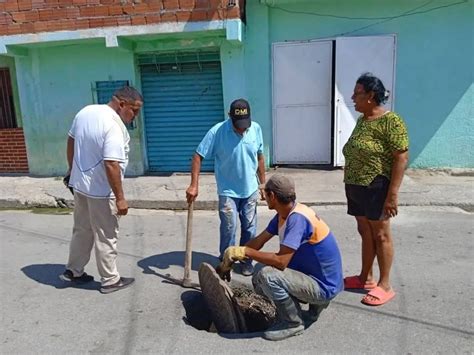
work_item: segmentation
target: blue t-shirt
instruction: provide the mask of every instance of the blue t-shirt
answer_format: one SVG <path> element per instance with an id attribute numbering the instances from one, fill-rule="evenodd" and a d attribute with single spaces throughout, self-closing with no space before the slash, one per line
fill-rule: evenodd
<path id="1" fill-rule="evenodd" d="M 343 277 L 341 255 L 335 238 L 324 221 L 320 219 L 312 209 L 302 204 L 297 203 L 285 221 L 278 214 L 271 220 L 267 228 L 267 232 L 273 235 L 279 235 L 281 244 L 296 251 L 288 265 L 289 268 L 299 271 L 313 278 L 317 283 L 326 296 L 326 299 L 331 299 L 343 290 Z"/>
<path id="2" fill-rule="evenodd" d="M 263 150 L 263 140 L 261 128 L 257 123 L 252 121 L 251 125 L 241 137 L 233 128 L 232 121 L 228 119 L 213 126 L 207 133 L 197 148 L 196 152 L 205 159 L 215 159 L 215 174 L 217 185 L 218 195 L 227 196 L 237 198 L 247 198 L 257 191 L 258 187 L 257 171 L 258 165 L 258 154 L 262 154 Z"/>

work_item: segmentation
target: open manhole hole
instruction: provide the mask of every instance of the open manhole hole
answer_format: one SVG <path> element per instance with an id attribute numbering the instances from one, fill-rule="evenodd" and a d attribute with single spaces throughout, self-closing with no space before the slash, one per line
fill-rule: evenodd
<path id="1" fill-rule="evenodd" d="M 276 319 L 276 315 L 275 306 L 266 298 L 257 294 L 250 288 L 244 284 L 234 281 L 228 284 L 221 280 L 211 265 L 207 263 L 202 263 L 199 270 L 199 279 L 202 292 L 194 291 L 188 291 L 183 294 L 182 299 L 186 312 L 186 319 L 189 324 L 197 329 L 213 332 L 226 333 L 235 333 L 260 332 L 265 330 L 275 323 Z"/>

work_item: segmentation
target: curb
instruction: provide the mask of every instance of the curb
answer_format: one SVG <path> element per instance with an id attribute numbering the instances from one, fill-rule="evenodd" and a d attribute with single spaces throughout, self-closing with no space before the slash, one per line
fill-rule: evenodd
<path id="1" fill-rule="evenodd" d="M 72 208 L 74 204 L 72 200 L 54 200 L 46 202 L 25 201 L 14 199 L 0 199 L 0 209 L 20 209 L 43 208 L 64 208 L 68 207 Z M 187 201 L 164 200 L 158 201 L 136 200 L 128 200 L 129 208 L 140 209 L 169 210 L 180 211 L 187 210 Z M 444 202 L 428 202 L 424 203 L 410 202 L 401 202 L 398 206 L 424 207 L 428 206 L 437 207 L 456 207 L 462 209 L 467 212 L 474 213 L 474 203 Z M 202 201 L 197 200 L 194 204 L 194 209 L 199 210 L 216 211 L 218 207 L 218 201 L 214 200 Z M 311 206 L 345 206 L 348 204 L 344 201 L 299 201 L 302 203 Z M 266 206 L 265 201 L 259 201 L 258 206 Z"/>

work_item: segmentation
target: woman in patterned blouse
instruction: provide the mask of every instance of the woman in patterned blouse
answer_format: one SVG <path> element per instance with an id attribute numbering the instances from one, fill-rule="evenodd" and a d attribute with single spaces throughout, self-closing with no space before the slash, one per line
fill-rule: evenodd
<path id="1" fill-rule="evenodd" d="M 401 117 L 395 113 L 386 110 L 383 106 L 389 95 L 381 80 L 369 73 L 365 73 L 357 80 L 352 97 L 356 110 L 362 114 L 358 119 L 351 136 L 343 149 L 346 164 L 344 172 L 344 178 L 349 215 L 355 216 L 359 233 L 362 238 L 362 268 L 359 275 L 346 277 L 344 281 L 346 289 L 365 289 L 370 291 L 361 301 L 366 304 L 375 306 L 384 304 L 394 297 L 395 293 L 391 286 L 389 278 L 393 257 L 393 245 L 390 227 L 390 219 L 398 214 L 398 192 L 408 160 L 408 136 L 405 124 Z M 376 256 L 380 273 L 379 282 L 375 281 L 371 267 Z"/>

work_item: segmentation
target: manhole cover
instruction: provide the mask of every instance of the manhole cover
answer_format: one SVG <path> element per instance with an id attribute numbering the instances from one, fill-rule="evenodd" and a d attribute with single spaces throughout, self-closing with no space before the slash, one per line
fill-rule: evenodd
<path id="1" fill-rule="evenodd" d="M 224 281 L 220 279 L 218 275 L 210 264 L 206 263 L 202 263 L 198 272 L 201 289 L 205 300 L 211 314 L 212 319 L 217 330 L 222 333 L 235 333 L 246 332 L 245 321 L 234 298 L 233 292 L 230 288 Z"/>

